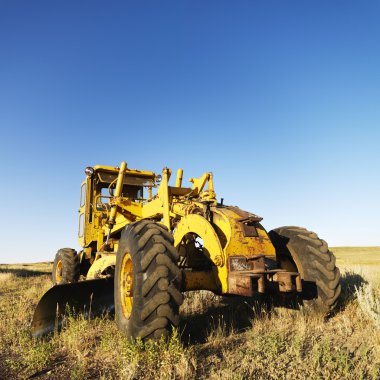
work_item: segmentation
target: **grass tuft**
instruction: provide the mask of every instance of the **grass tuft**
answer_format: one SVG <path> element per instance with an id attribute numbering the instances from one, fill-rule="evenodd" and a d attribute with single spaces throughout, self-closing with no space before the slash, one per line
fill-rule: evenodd
<path id="1" fill-rule="evenodd" d="M 359 305 L 362 311 L 374 322 L 375 326 L 380 329 L 380 295 L 379 291 L 373 288 L 372 284 L 367 284 L 359 288 L 356 288 L 356 293 Z"/>

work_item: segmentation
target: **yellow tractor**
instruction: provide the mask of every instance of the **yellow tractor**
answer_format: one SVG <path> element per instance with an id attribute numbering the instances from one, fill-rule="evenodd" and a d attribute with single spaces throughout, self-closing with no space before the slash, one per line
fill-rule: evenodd
<path id="1" fill-rule="evenodd" d="M 37 306 L 32 323 L 33 336 L 41 336 L 60 328 L 67 305 L 92 316 L 113 309 L 118 327 L 130 338 L 155 339 L 166 337 L 179 322 L 179 307 L 183 300 L 183 292 L 194 290 L 209 290 L 216 294 L 248 297 L 263 294 L 297 300 L 297 304 L 309 305 L 328 313 L 335 307 L 340 293 L 340 273 L 335 264 L 335 258 L 324 241 L 315 234 L 299 227 L 283 227 L 267 232 L 261 224 L 261 217 L 217 201 L 214 189 L 212 173 L 205 173 L 199 178 L 191 178 L 189 187 L 182 187 L 183 169 L 178 170 L 174 186 L 168 185 L 172 171 L 165 167 L 161 174 L 128 168 L 126 162 L 121 162 L 120 167 L 98 166 L 85 168 L 86 179 L 81 186 L 78 239 L 82 249 L 78 254 L 74 249 L 64 248 L 58 251 L 54 261 L 52 278 L 55 285 L 44 295 Z"/>

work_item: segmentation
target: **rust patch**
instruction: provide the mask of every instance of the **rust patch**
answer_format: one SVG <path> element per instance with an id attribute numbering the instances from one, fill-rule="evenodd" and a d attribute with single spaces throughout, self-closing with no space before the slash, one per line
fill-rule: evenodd
<path id="1" fill-rule="evenodd" d="M 259 236 L 255 225 L 256 224 L 255 222 L 247 221 L 241 221 L 239 222 L 241 229 L 242 227 L 244 237 L 257 237 Z"/>
<path id="2" fill-rule="evenodd" d="M 238 221 L 249 220 L 258 222 L 262 221 L 263 218 L 254 214 L 250 213 L 239 208 L 235 206 L 227 206 L 226 208 L 234 212 L 242 218 Z"/>
<path id="3" fill-rule="evenodd" d="M 232 294 L 249 297 L 253 295 L 252 281 L 250 276 L 242 276 L 238 274 L 232 274 L 228 276 L 228 289 L 230 294 Z"/>
<path id="4" fill-rule="evenodd" d="M 285 293 L 296 292 L 302 292 L 302 287 L 300 274 L 296 272 L 289 272 L 282 269 L 275 269 L 270 265 L 266 266 L 266 258 L 264 254 L 250 257 L 234 256 L 228 258 L 228 293 L 244 296 L 253 296 L 254 293 L 264 293 L 268 291 L 273 291 Z"/>
<path id="5" fill-rule="evenodd" d="M 272 281 L 273 282 L 278 284 L 278 290 L 281 292 L 302 292 L 301 278 L 300 277 L 299 273 L 295 272 L 279 271 L 273 275 L 271 279 Z"/>

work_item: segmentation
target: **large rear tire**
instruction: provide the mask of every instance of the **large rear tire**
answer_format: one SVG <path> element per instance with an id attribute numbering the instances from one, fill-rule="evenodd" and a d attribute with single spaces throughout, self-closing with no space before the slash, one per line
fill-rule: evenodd
<path id="1" fill-rule="evenodd" d="M 57 251 L 53 265 L 52 276 L 52 280 L 54 284 L 63 284 L 76 282 L 79 280 L 80 272 L 80 266 L 79 257 L 74 249 L 68 248 L 64 248 Z"/>
<path id="2" fill-rule="evenodd" d="M 303 290 L 300 298 L 303 305 L 317 309 L 325 313 L 329 313 L 336 307 L 338 298 L 341 291 L 340 280 L 340 272 L 335 263 L 335 257 L 324 240 L 318 238 L 316 234 L 300 227 L 280 227 L 269 232 L 269 236 L 276 249 L 277 256 L 281 267 L 287 270 L 300 272 L 301 276 Z"/>
<path id="3" fill-rule="evenodd" d="M 178 266 L 178 253 L 173 244 L 173 237 L 162 225 L 148 220 L 128 224 L 122 233 L 117 253 L 115 273 L 114 299 L 115 303 L 115 316 L 118 327 L 131 339 L 140 338 L 144 340 L 150 339 L 155 340 L 169 336 L 172 328 L 178 326 L 179 320 L 179 307 L 183 300 L 183 296 L 180 291 L 181 287 L 182 273 Z"/>

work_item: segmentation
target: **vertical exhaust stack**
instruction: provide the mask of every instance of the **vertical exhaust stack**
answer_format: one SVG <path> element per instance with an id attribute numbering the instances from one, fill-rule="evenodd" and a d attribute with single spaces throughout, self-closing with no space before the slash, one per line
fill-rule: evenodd
<path id="1" fill-rule="evenodd" d="M 176 182 L 175 186 L 177 187 L 181 187 L 182 186 L 183 170 L 184 169 L 179 168 L 177 171 L 177 175 Z"/>

